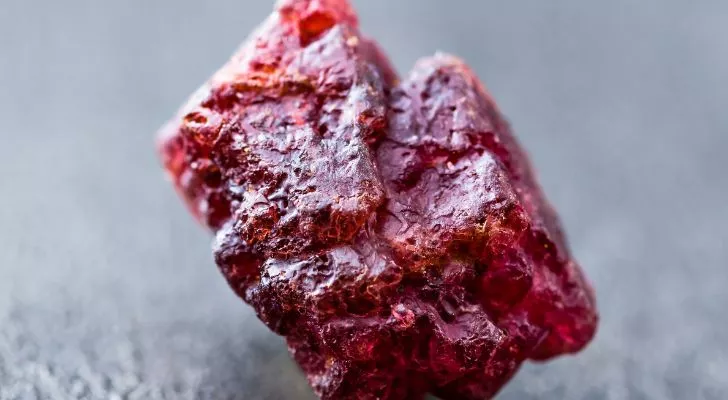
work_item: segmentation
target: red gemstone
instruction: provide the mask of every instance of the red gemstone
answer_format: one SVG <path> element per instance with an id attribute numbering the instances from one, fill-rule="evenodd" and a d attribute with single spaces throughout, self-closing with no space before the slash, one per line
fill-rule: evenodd
<path id="1" fill-rule="evenodd" d="M 280 2 L 277 9 L 241 49 L 190 101 L 162 133 L 160 151 L 169 174 L 194 215 L 216 233 L 215 259 L 233 289 L 254 308 L 262 321 L 287 339 L 290 350 L 319 397 L 326 399 L 421 399 L 428 391 L 444 399 L 483 399 L 492 397 L 526 359 L 545 359 L 584 348 L 596 331 L 597 317 L 593 292 L 569 252 L 557 217 L 545 199 L 531 171 L 529 162 L 493 101 L 471 70 L 458 58 L 441 54 L 421 60 L 401 83 L 379 47 L 359 34 L 356 15 L 345 0 L 289 0 Z"/>

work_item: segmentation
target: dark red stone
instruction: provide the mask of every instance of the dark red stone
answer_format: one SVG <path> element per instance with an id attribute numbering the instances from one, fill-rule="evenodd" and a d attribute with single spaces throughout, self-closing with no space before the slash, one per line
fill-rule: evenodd
<path id="1" fill-rule="evenodd" d="M 168 173 L 195 216 L 216 233 L 214 248 L 216 262 L 234 290 L 255 309 L 262 322 L 287 339 L 291 352 L 321 399 L 421 399 L 428 391 L 444 399 L 483 399 L 492 397 L 526 359 L 544 359 L 581 350 L 593 336 L 597 323 L 593 293 L 568 249 L 557 217 L 544 198 L 525 155 L 495 105 L 472 71 L 458 58 L 441 54 L 422 60 L 402 83 L 377 45 L 359 35 L 356 14 L 345 0 L 289 0 L 280 2 L 276 11 L 239 51 L 190 101 L 163 131 L 160 149 Z"/>

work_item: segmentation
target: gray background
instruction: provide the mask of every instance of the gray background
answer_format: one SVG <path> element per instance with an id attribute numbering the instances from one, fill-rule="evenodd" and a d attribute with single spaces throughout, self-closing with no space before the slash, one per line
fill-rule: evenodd
<path id="1" fill-rule="evenodd" d="M 312 395 L 281 344 L 228 289 L 211 261 L 208 235 L 192 222 L 161 173 L 153 149 L 153 133 L 271 9 L 269 1 L 235 0 L 196 1 L 0 0 L 0 399 L 310 399 Z M 726 229 L 728 222 L 728 1 L 659 0 L 561 1 L 356 0 L 365 31 L 381 41 L 403 73 L 419 57 L 441 49 L 463 56 L 484 79 L 530 152 L 549 197 L 561 212 L 574 250 L 597 289 L 602 318 L 599 335 L 586 352 L 544 365 L 528 365 L 502 393 L 501 399 L 728 399 L 728 249 Z"/>

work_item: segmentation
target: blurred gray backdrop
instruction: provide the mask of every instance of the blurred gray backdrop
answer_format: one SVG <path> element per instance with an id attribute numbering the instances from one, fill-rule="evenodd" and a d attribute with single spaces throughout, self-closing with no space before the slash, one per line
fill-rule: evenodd
<path id="1" fill-rule="evenodd" d="M 312 394 L 282 345 L 229 290 L 211 260 L 208 235 L 193 223 L 164 178 L 153 150 L 153 134 L 196 87 L 221 65 L 248 33 L 271 10 L 271 2 L 259 0 L 63 0 L 1 0 L 0 15 L 0 399 L 312 399 Z M 472 64 L 495 96 L 533 158 L 545 190 L 562 215 L 575 252 L 597 289 L 602 321 L 598 337 L 584 353 L 543 365 L 527 365 L 502 393 L 500 399 L 728 399 L 728 103 L 728 2 L 724 0 L 499 1 L 493 0 L 355 0 L 365 31 L 382 42 L 402 73 L 417 59 L 440 49 L 460 55 Z"/>

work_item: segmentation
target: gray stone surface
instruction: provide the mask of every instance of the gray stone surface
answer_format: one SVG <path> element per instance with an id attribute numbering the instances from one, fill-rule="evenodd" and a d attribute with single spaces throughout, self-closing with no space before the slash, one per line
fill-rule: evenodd
<path id="1" fill-rule="evenodd" d="M 0 399 L 309 399 L 313 397 L 281 344 L 228 289 L 211 261 L 208 236 L 194 224 L 163 177 L 152 148 L 153 133 L 176 108 L 229 54 L 271 7 L 262 0 L 108 0 L 3 0 L 0 4 L 0 360 Z M 365 30 L 382 42 L 402 72 L 418 57 L 442 49 L 463 56 L 485 80 L 531 154 L 547 192 L 563 216 L 574 250 L 596 287 L 602 315 L 600 334 L 586 352 L 544 365 L 527 365 L 499 398 L 508 399 L 728 399 L 728 155 L 728 3 L 724 0 L 501 1 L 357 0 Z"/>

